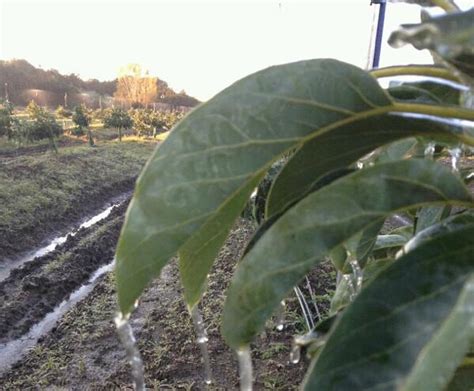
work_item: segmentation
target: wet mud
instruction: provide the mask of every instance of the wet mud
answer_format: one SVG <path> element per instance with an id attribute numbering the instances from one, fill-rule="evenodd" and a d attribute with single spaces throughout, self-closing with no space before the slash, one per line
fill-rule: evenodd
<path id="1" fill-rule="evenodd" d="M 233 390 L 238 388 L 237 356 L 224 342 L 220 332 L 220 316 L 226 291 L 237 262 L 254 230 L 253 226 L 243 219 L 234 228 L 220 253 L 210 275 L 207 290 L 200 307 L 209 339 L 208 343 L 213 383 L 208 387 L 205 383 L 200 347 L 196 342 L 196 337 L 191 318 L 184 304 L 178 270 L 175 260 L 165 267 L 160 278 L 150 285 L 140 299 L 140 304 L 130 319 L 145 365 L 146 386 L 151 389 Z M 73 390 L 93 389 L 97 390 L 120 389 L 132 389 L 132 382 L 125 352 L 119 341 L 113 320 L 117 310 L 114 276 L 113 272 L 103 277 L 88 296 L 62 317 L 54 328 L 22 359 L 7 372 L 0 376 L 0 383 L 9 389 L 40 389 L 60 387 Z M 276 319 L 270 321 L 267 328 L 252 345 L 252 357 L 255 369 L 255 389 L 277 389 L 286 390 L 297 389 L 309 364 L 305 358 L 296 366 L 289 362 L 292 336 L 305 331 L 304 321 L 300 315 L 296 297 L 291 296 L 287 301 L 287 311 L 284 331 L 276 331 Z M 324 298 L 333 283 L 335 275 L 330 265 L 321 265 L 310 277 L 323 312 L 329 302 Z"/>
<path id="2" fill-rule="evenodd" d="M 101 266 L 111 262 L 128 202 L 124 202 L 119 207 L 115 207 L 107 218 L 88 228 L 82 228 L 73 236 L 69 236 L 64 244 L 60 245 L 50 253 L 26 263 L 22 267 L 12 270 L 8 278 L 0 283 L 0 343 L 22 336 L 37 322 L 69 296 L 69 294 L 82 285 Z"/>

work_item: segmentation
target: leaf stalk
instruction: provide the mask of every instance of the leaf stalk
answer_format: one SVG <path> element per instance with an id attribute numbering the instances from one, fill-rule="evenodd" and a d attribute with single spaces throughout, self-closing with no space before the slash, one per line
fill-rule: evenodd
<path id="1" fill-rule="evenodd" d="M 407 66 L 393 66 L 375 69 L 370 71 L 371 75 L 376 78 L 391 77 L 395 76 L 410 75 L 432 77 L 443 79 L 459 83 L 461 83 L 459 77 L 454 74 L 446 68 L 426 65 L 409 65 Z"/>

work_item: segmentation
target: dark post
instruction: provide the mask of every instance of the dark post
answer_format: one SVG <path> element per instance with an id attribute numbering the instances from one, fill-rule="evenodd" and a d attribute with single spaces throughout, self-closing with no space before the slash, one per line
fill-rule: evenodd
<path id="1" fill-rule="evenodd" d="M 386 8 L 386 0 L 371 0 L 371 4 L 379 4 L 380 8 L 379 7 L 379 12 L 375 42 L 374 55 L 372 64 L 372 68 L 378 68 L 379 66 L 381 50 L 382 41 L 384 25 L 385 16 Z"/>

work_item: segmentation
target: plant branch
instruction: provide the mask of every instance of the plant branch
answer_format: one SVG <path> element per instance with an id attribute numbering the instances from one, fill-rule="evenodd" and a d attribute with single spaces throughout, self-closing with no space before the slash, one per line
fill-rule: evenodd
<path id="1" fill-rule="evenodd" d="M 447 13 L 460 11 L 459 10 L 459 9 L 455 3 L 451 1 L 447 0 L 432 0 L 433 4 L 441 8 L 447 12 Z"/>
<path id="2" fill-rule="evenodd" d="M 463 120 L 474 121 L 474 110 L 453 106 L 442 106 L 421 104 L 396 102 L 392 107 L 395 110 L 390 110 L 393 112 L 401 112 L 408 113 L 421 114 L 446 118 L 451 118 Z"/>
<path id="3" fill-rule="evenodd" d="M 376 78 L 388 77 L 404 75 L 415 75 L 438 78 L 460 83 L 461 81 L 457 76 L 445 68 L 426 65 L 410 65 L 406 66 L 394 66 L 382 68 L 374 69 L 369 73 Z"/>

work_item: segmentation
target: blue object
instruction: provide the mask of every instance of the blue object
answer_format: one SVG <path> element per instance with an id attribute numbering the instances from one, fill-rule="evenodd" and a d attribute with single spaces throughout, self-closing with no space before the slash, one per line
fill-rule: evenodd
<path id="1" fill-rule="evenodd" d="M 385 15 L 386 9 L 386 0 L 372 0 L 370 4 L 379 4 L 380 7 L 375 41 L 374 55 L 373 59 L 372 68 L 378 68 L 379 66 L 381 51 L 382 40 L 383 34 Z"/>

